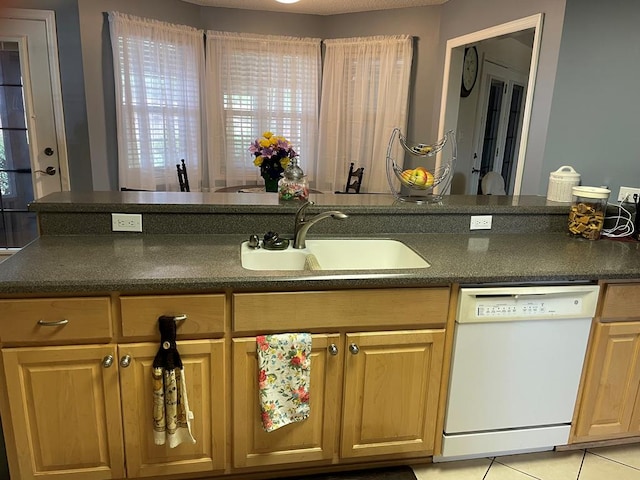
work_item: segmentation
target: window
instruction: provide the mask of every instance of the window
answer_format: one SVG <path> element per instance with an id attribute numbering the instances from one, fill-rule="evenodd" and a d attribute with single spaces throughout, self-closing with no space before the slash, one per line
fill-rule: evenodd
<path id="1" fill-rule="evenodd" d="M 386 159 L 385 154 L 390 136 L 396 126 L 406 131 L 409 85 L 412 57 L 412 40 L 409 35 L 325 40 L 326 47 L 323 75 L 319 139 L 319 158 L 316 166 L 317 188 L 324 191 L 342 190 L 350 162 L 355 162 L 356 168 L 364 167 L 363 190 L 367 192 L 387 192 L 389 187 L 386 175 Z"/>
<path id="2" fill-rule="evenodd" d="M 320 65 L 320 40 L 316 39 L 273 36 L 266 36 L 210 31 L 207 35 L 207 92 L 213 92 L 208 98 L 208 132 L 209 146 L 210 184 L 217 187 L 258 182 L 260 173 L 253 163 L 253 157 L 248 151 L 249 145 L 265 131 L 284 136 L 289 140 L 300 155 L 300 164 L 304 170 L 315 163 L 316 154 Z"/>
<path id="3" fill-rule="evenodd" d="M 410 36 L 373 37 L 327 41 L 322 108 L 320 98 L 321 70 L 321 39 L 209 31 L 206 35 L 206 66 L 201 30 L 113 13 L 109 14 L 114 55 L 118 125 L 118 149 L 121 187 L 155 190 L 178 190 L 175 165 L 182 158 L 186 159 L 192 190 L 209 190 L 236 185 L 261 184 L 260 169 L 255 167 L 249 146 L 266 131 L 286 137 L 298 153 L 300 165 L 307 174 L 311 187 L 331 192 L 344 183 L 350 161 L 364 167 L 368 173 L 364 181 L 367 191 L 387 191 L 384 151 L 393 127 L 406 128 L 409 78 L 412 58 L 412 40 Z M 201 122 L 201 105 L 205 105 L 206 122 Z"/>
<path id="4" fill-rule="evenodd" d="M 176 165 L 182 158 L 186 161 L 191 185 L 199 189 L 200 179 L 200 164 L 202 156 L 201 87 L 204 70 L 203 32 L 189 27 L 168 24 L 111 12 L 109 16 L 114 63 L 118 138 L 119 178 L 121 187 L 151 190 L 179 190 Z"/>

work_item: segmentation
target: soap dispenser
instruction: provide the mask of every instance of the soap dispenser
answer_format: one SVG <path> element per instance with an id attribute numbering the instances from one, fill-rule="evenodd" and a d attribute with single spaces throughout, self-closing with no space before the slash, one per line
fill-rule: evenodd
<path id="1" fill-rule="evenodd" d="M 309 191 L 307 178 L 300 166 L 298 164 L 298 160 L 297 157 L 292 159 L 287 167 L 284 171 L 283 177 L 278 181 L 278 189 L 279 199 L 284 200 L 300 200 L 304 201 L 308 200 Z"/>

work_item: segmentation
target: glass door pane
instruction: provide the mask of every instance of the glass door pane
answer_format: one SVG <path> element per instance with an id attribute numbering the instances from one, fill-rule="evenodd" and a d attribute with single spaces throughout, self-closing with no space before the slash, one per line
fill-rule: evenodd
<path id="1" fill-rule="evenodd" d="M 512 180 L 514 161 L 516 157 L 516 150 L 519 144 L 521 128 L 521 119 L 522 119 L 525 89 L 522 85 L 513 84 L 506 135 L 505 141 L 504 154 L 501 173 L 506 185 L 508 195 L 512 194 Z"/>
<path id="2" fill-rule="evenodd" d="M 505 83 L 497 79 L 492 79 L 490 88 L 486 114 L 486 118 L 479 178 L 480 179 L 488 172 L 493 170 L 494 160 L 497 153 L 500 122 L 503 98 L 504 87 Z M 478 182 L 477 193 L 481 194 L 480 182 Z"/>
<path id="3" fill-rule="evenodd" d="M 36 215 L 27 211 L 27 206 L 34 198 L 29 149 L 29 140 L 26 124 L 19 46 L 17 42 L 0 42 L 0 248 L 20 248 L 37 237 Z"/>

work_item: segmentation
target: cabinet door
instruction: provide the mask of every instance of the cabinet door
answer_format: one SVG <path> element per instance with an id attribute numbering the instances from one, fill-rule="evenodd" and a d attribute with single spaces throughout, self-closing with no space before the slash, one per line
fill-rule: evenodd
<path id="1" fill-rule="evenodd" d="M 310 392 L 310 416 L 304 421 L 290 424 L 268 433 L 262 428 L 258 389 L 258 366 L 255 338 L 233 339 L 233 397 L 234 401 L 233 424 L 233 463 L 235 467 L 256 467 L 310 461 L 327 461 L 332 459 L 337 438 L 337 427 L 339 410 L 339 382 L 343 353 L 338 351 L 336 355 L 329 354 L 329 345 L 338 345 L 339 335 L 312 335 L 312 343 Z"/>
<path id="2" fill-rule="evenodd" d="M 640 388 L 638 388 L 638 392 L 635 401 L 629 432 L 635 436 L 640 435 Z"/>
<path id="3" fill-rule="evenodd" d="M 5 373 L 19 472 L 11 472 L 13 477 L 25 480 L 50 476 L 58 478 L 86 480 L 120 478 L 124 477 L 124 458 L 121 421 L 120 396 L 115 346 L 91 346 L 23 348 L 7 349 L 2 350 Z M 111 356 L 113 363 L 102 361 Z"/>
<path id="4" fill-rule="evenodd" d="M 178 341 L 178 348 L 184 367 L 189 405 L 194 414 L 192 429 L 196 444 L 182 444 L 172 449 L 167 445 L 155 445 L 153 437 L 153 423 L 152 364 L 159 347 L 158 343 L 122 344 L 118 346 L 120 365 L 120 377 L 128 478 L 213 471 L 223 469 L 225 465 L 225 395 L 225 382 L 224 377 L 225 361 L 223 340 Z M 131 359 L 129 366 L 123 367 L 122 358 L 128 355 Z"/>
<path id="5" fill-rule="evenodd" d="M 342 458 L 392 454 L 396 457 L 406 454 L 411 456 L 432 454 L 435 440 L 435 429 L 443 359 L 444 330 L 420 330 L 416 331 L 347 334 L 345 360 L 342 436 L 341 451 Z"/>
<path id="6" fill-rule="evenodd" d="M 620 322 L 618 323 L 597 323 L 585 378 L 584 388 L 575 433 L 575 442 L 619 437 L 629 433 L 631 420 L 640 382 L 640 322 Z"/>

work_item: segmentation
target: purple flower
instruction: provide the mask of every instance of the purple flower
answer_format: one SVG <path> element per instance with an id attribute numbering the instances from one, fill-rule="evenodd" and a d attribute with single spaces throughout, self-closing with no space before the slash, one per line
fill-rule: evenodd
<path id="1" fill-rule="evenodd" d="M 269 132 L 265 132 L 262 137 L 257 139 L 250 144 L 249 151 L 254 156 L 259 159 L 254 162 L 255 165 L 260 167 L 262 177 L 269 177 L 275 179 L 279 178 L 284 169 L 288 164 L 290 159 L 297 157 L 298 155 L 292 147 L 291 143 L 285 138 L 281 136 L 276 136 Z"/>

